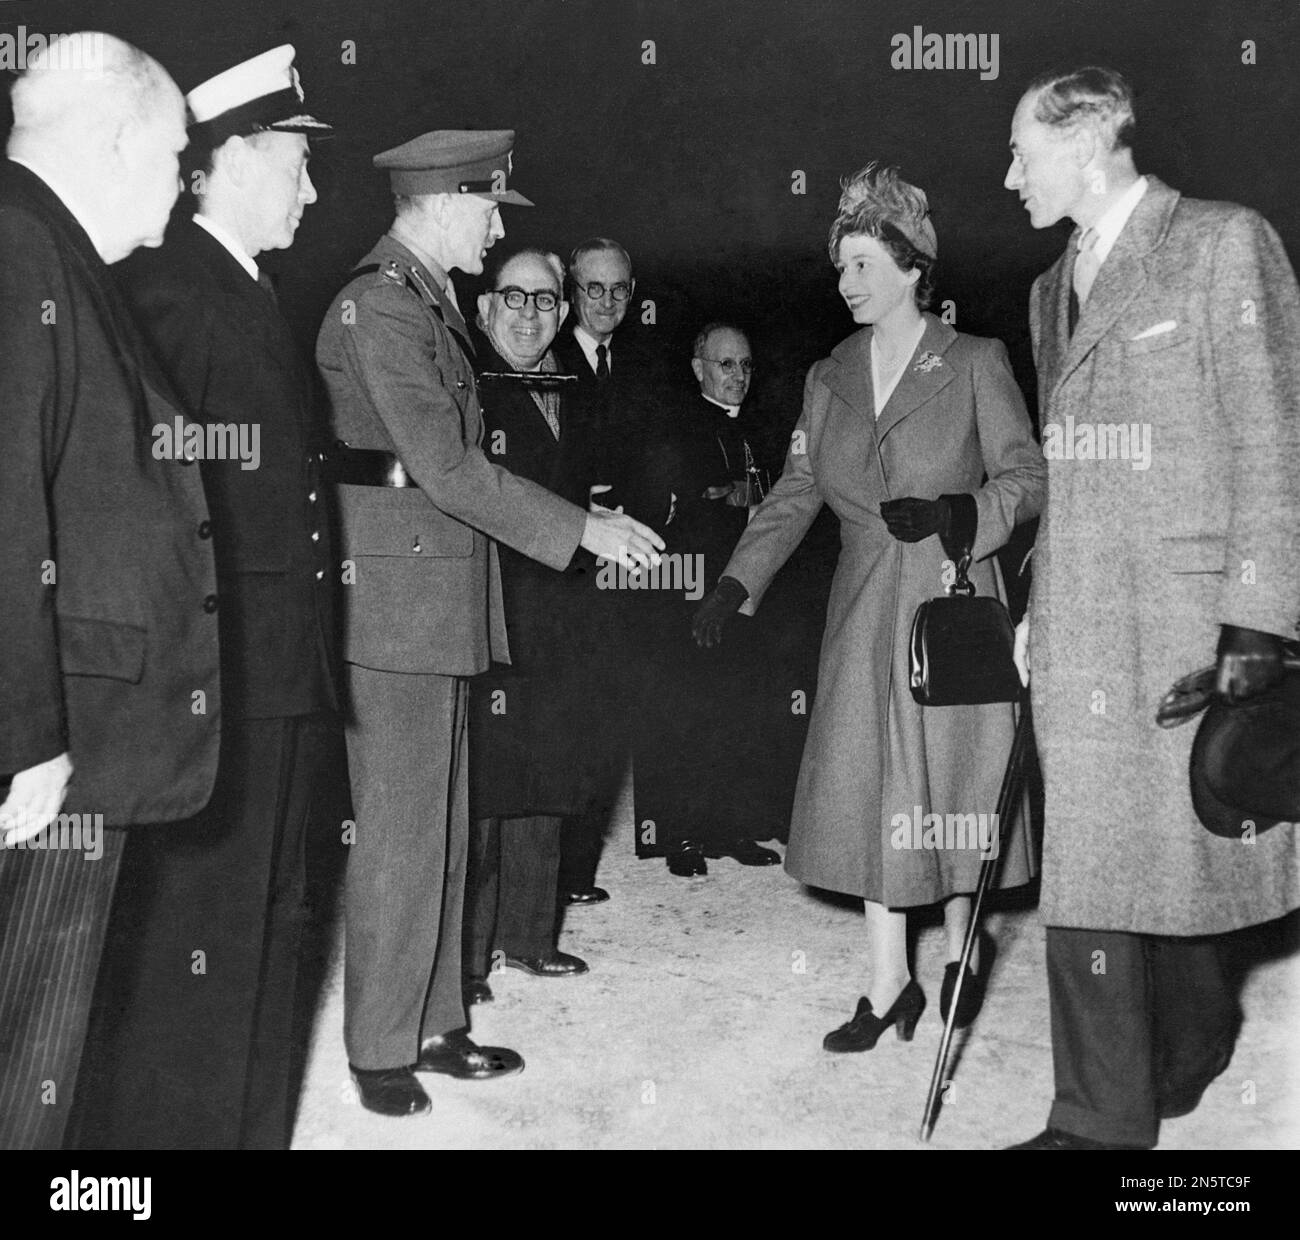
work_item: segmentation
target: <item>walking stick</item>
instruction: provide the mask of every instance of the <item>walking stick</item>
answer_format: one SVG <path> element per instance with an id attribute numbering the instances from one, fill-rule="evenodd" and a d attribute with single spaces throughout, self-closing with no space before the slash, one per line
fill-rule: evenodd
<path id="1" fill-rule="evenodd" d="M 1020 700 L 1020 712 L 998 799 L 995 838 L 998 846 L 982 861 L 969 922 L 962 950 L 957 978 L 930 1086 L 919 1134 L 919 1141 L 928 1142 L 937 1117 L 939 1097 L 946 1070 L 963 985 L 976 936 L 983 900 L 995 874 L 1001 855 L 1001 840 L 1003 824 L 1007 823 L 1019 790 L 1025 753 L 1031 731 L 1028 695 L 1022 692 Z"/>

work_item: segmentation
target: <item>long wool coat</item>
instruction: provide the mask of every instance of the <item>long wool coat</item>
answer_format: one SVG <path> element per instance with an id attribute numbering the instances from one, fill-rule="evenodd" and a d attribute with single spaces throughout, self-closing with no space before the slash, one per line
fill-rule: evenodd
<path id="1" fill-rule="evenodd" d="M 597 588 L 597 565 L 583 550 L 560 572 L 504 545 L 499 548 L 504 613 L 511 659 L 509 668 L 498 664 L 472 681 L 469 738 L 470 811 L 473 818 L 577 813 L 615 798 L 624 763 L 617 741 L 618 704 L 611 665 L 623 652 L 609 649 L 605 621 L 612 605 L 611 592 Z M 596 450 L 590 398 L 575 382 L 558 389 L 558 441 L 528 390 L 511 382 L 482 376 L 513 369 L 478 328 L 471 328 L 488 453 L 493 463 L 579 506 L 586 506 L 590 486 L 601 481 L 594 469 Z"/>
<path id="2" fill-rule="evenodd" d="M 1195 725 L 1162 731 L 1154 722 L 1158 702 L 1177 677 L 1213 662 L 1220 622 L 1293 637 L 1300 612 L 1300 294 L 1275 232 L 1256 213 L 1231 204 L 1190 201 L 1154 178 L 1105 260 L 1072 339 L 1067 324 L 1073 246 L 1034 284 L 1030 311 L 1049 475 L 1048 502 L 1038 536 L 1030 610 L 1031 690 L 1047 798 L 1041 910 L 1048 925 L 1178 935 L 1216 933 L 1277 917 L 1300 904 L 1295 828 L 1280 825 L 1247 843 L 1212 836 L 1198 824 L 1189 796 L 1188 763 Z M 1095 428 L 1128 425 L 1129 452 L 1119 432 Z"/>
<path id="3" fill-rule="evenodd" d="M 852 335 L 811 369 L 783 475 L 751 522 L 725 571 L 748 588 L 752 607 L 826 502 L 840 518 L 842 547 L 830 597 L 816 697 L 798 783 L 786 869 L 805 884 L 859 895 L 896 908 L 924 904 L 974 889 L 980 856 L 978 848 L 914 847 L 918 834 L 910 824 L 925 824 L 925 815 L 993 814 L 1015 723 L 1012 706 L 921 708 L 910 697 L 907 669 L 909 631 L 918 604 L 942 592 L 945 555 L 937 535 L 909 545 L 892 538 L 878 512 L 882 501 L 910 496 L 932 499 L 946 493 L 974 493 L 979 517 L 971 578 L 980 594 L 1005 598 L 994 554 L 1017 524 L 1038 514 L 1042 500 L 1046 469 L 1001 342 L 962 335 L 926 314 L 924 335 L 878 421 L 874 416 L 868 327 Z M 1003 884 L 1022 884 L 1032 872 L 1027 830 L 1021 814 L 1004 843 Z"/>

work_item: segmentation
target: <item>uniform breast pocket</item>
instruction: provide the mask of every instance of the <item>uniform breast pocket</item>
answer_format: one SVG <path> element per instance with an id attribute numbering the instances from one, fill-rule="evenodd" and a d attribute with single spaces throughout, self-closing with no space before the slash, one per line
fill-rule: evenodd
<path id="1" fill-rule="evenodd" d="M 338 490 L 342 544 L 345 556 L 368 556 L 430 558 L 463 558 L 472 555 L 474 543 L 472 528 L 440 511 L 418 489 L 340 486 Z"/>

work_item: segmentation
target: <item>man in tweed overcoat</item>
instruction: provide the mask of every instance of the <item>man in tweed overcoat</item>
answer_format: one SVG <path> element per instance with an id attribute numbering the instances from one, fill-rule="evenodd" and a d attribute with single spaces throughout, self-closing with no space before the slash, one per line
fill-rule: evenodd
<path id="1" fill-rule="evenodd" d="M 1194 727 L 1165 731 L 1154 724 L 1158 702 L 1175 678 L 1218 659 L 1220 692 L 1234 698 L 1258 692 L 1280 675 L 1281 640 L 1295 637 L 1300 608 L 1300 375 L 1300 292 L 1277 233 L 1257 213 L 1237 205 L 1189 199 L 1133 166 L 1133 94 L 1120 74 L 1096 68 L 1037 79 L 1015 110 L 1006 187 L 1018 192 L 1036 229 L 1069 217 L 1077 226 L 1065 254 L 1034 283 L 1029 306 L 1049 488 L 1035 555 L 1033 591 L 1017 649 L 1032 671 L 1033 710 L 1047 793 L 1043 881 L 1056 1094 L 1047 1130 L 1022 1148 L 1152 1147 L 1161 1119 L 1187 1114 L 1231 1057 L 1240 1016 L 1223 978 L 1215 934 L 1280 917 L 1300 904 L 1300 873 L 1293 825 L 1223 840 L 1200 828 L 1190 802 L 1188 764 Z"/>

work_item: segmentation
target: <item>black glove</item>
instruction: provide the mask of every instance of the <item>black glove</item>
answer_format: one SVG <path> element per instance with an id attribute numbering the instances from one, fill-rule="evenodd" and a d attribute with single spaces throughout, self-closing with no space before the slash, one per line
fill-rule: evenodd
<path id="1" fill-rule="evenodd" d="M 734 578 L 723 576 L 697 609 L 692 620 L 692 635 L 697 645 L 703 648 L 710 648 L 720 643 L 723 625 L 736 612 L 749 596 L 747 588 Z"/>
<path id="2" fill-rule="evenodd" d="M 974 544 L 977 522 L 977 509 L 974 496 L 967 494 L 942 495 L 936 500 L 924 500 L 910 497 L 887 501 L 879 507 L 891 535 L 903 542 L 916 542 L 935 534 L 939 535 L 946 554 L 954 560 L 960 559 Z"/>
<path id="3" fill-rule="evenodd" d="M 1283 638 L 1270 633 L 1223 624 L 1217 651 L 1216 693 L 1230 704 L 1260 695 L 1283 677 Z"/>

